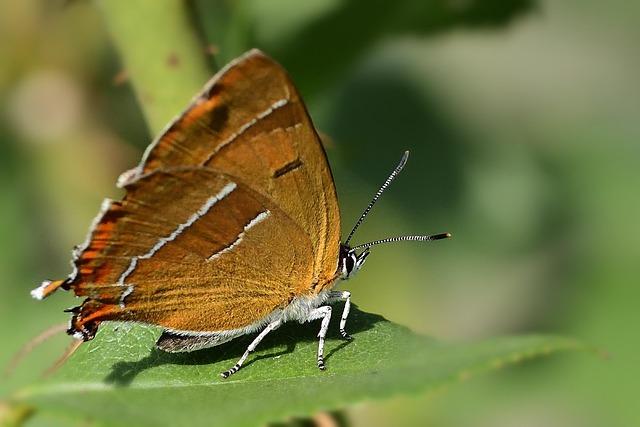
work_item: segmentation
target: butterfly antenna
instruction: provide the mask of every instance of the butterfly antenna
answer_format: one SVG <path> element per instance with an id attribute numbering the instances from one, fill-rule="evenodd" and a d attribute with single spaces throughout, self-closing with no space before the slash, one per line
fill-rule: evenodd
<path id="1" fill-rule="evenodd" d="M 346 239 L 344 245 L 348 246 L 348 244 L 351 239 L 356 231 L 377 201 L 385 190 L 401 171 L 405 165 L 407 161 L 409 155 L 409 151 L 405 151 L 399 163 L 394 170 L 388 177 L 383 184 L 376 193 L 366 208 L 363 212 Z"/>
<path id="2" fill-rule="evenodd" d="M 29 341 L 15 354 L 7 366 L 4 371 L 4 376 L 8 377 L 13 374 L 18 365 L 23 361 L 25 357 L 33 351 L 33 349 L 54 336 L 65 331 L 68 327 L 67 323 L 62 323 L 53 326 L 47 329 Z"/>
<path id="3" fill-rule="evenodd" d="M 450 233 L 440 233 L 433 235 L 413 235 L 392 237 L 373 241 L 353 247 L 352 250 L 356 250 L 366 248 L 380 244 L 390 243 L 402 241 L 431 241 L 444 239 L 452 237 Z"/>

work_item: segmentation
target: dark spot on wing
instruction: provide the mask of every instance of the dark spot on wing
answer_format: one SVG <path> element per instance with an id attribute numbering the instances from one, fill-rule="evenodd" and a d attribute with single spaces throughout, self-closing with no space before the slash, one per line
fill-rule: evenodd
<path id="1" fill-rule="evenodd" d="M 204 98 L 209 98 L 209 99 L 219 95 L 221 93 L 222 93 L 225 87 L 223 84 L 219 82 L 215 82 L 208 90 L 205 94 Z"/>
<path id="2" fill-rule="evenodd" d="M 280 177 L 294 170 L 295 170 L 303 165 L 303 162 L 299 159 L 301 158 L 296 158 L 296 159 L 286 164 L 280 168 L 276 170 L 273 174 L 273 177 L 276 178 Z"/>
<path id="3" fill-rule="evenodd" d="M 221 104 L 214 107 L 210 114 L 209 126 L 212 130 L 216 132 L 220 132 L 225 126 L 229 117 L 229 107 L 225 104 Z"/>

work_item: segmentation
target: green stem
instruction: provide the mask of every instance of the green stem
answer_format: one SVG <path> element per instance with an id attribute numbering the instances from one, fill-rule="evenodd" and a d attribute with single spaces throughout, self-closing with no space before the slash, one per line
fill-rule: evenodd
<path id="1" fill-rule="evenodd" d="M 185 0 L 97 0 L 116 48 L 120 56 L 151 131 L 156 134 L 165 127 L 169 120 L 185 109 L 189 101 L 200 89 L 212 74 L 209 68 L 204 47 L 200 43 L 190 21 Z"/>

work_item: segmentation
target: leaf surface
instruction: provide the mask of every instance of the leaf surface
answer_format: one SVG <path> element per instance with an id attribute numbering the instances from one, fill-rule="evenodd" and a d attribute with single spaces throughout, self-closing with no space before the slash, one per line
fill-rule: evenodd
<path id="1" fill-rule="evenodd" d="M 576 341 L 560 337 L 537 335 L 498 338 L 474 343 L 445 343 L 418 335 L 377 315 L 363 312 L 353 307 L 348 326 L 355 339 L 350 342 L 339 340 L 337 322 L 332 322 L 325 350 L 326 372 L 319 371 L 315 363 L 317 324 L 287 324 L 267 337 L 241 370 L 229 379 L 221 380 L 219 373 L 231 367 L 253 337 L 244 337 L 215 348 L 180 354 L 169 354 L 153 349 L 160 330 L 148 326 L 119 323 L 104 324 L 96 338 L 79 349 L 60 371 L 46 381 L 22 389 L 11 397 L 15 404 L 30 405 L 42 414 L 70 417 L 110 426 L 129 425 L 151 426 L 172 425 L 208 426 L 214 425 L 255 426 L 292 416 L 305 416 L 320 410 L 339 408 L 362 400 L 387 397 L 395 394 L 426 392 L 504 365 L 563 350 L 582 348 Z"/>

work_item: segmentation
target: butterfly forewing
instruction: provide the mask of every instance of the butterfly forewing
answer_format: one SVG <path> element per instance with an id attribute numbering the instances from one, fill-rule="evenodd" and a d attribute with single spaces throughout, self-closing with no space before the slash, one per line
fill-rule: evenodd
<path id="1" fill-rule="evenodd" d="M 254 49 L 226 66 L 207 83 L 200 94 L 196 96 L 187 110 L 175 119 L 148 148 L 138 169 L 138 176 L 156 169 L 184 165 L 203 165 L 214 155 L 239 137 L 248 137 L 263 130 L 266 122 L 277 116 L 280 120 L 274 127 L 293 125 L 288 114 L 283 115 L 281 110 L 291 108 L 287 105 L 293 94 L 290 91 L 290 82 L 285 72 L 272 60 Z"/>
<path id="2" fill-rule="evenodd" d="M 340 219 L 334 183 L 324 150 L 302 101 L 286 72 L 281 66 L 257 50 L 253 50 L 229 65 L 214 77 L 186 111 L 174 121 L 150 147 L 138 168 L 124 177 L 130 179 L 160 168 L 180 166 L 207 166 L 239 178 L 254 190 L 271 199 L 308 234 L 312 242 L 314 278 L 309 286 L 318 290 L 334 278 L 337 265 L 340 229 Z"/>

